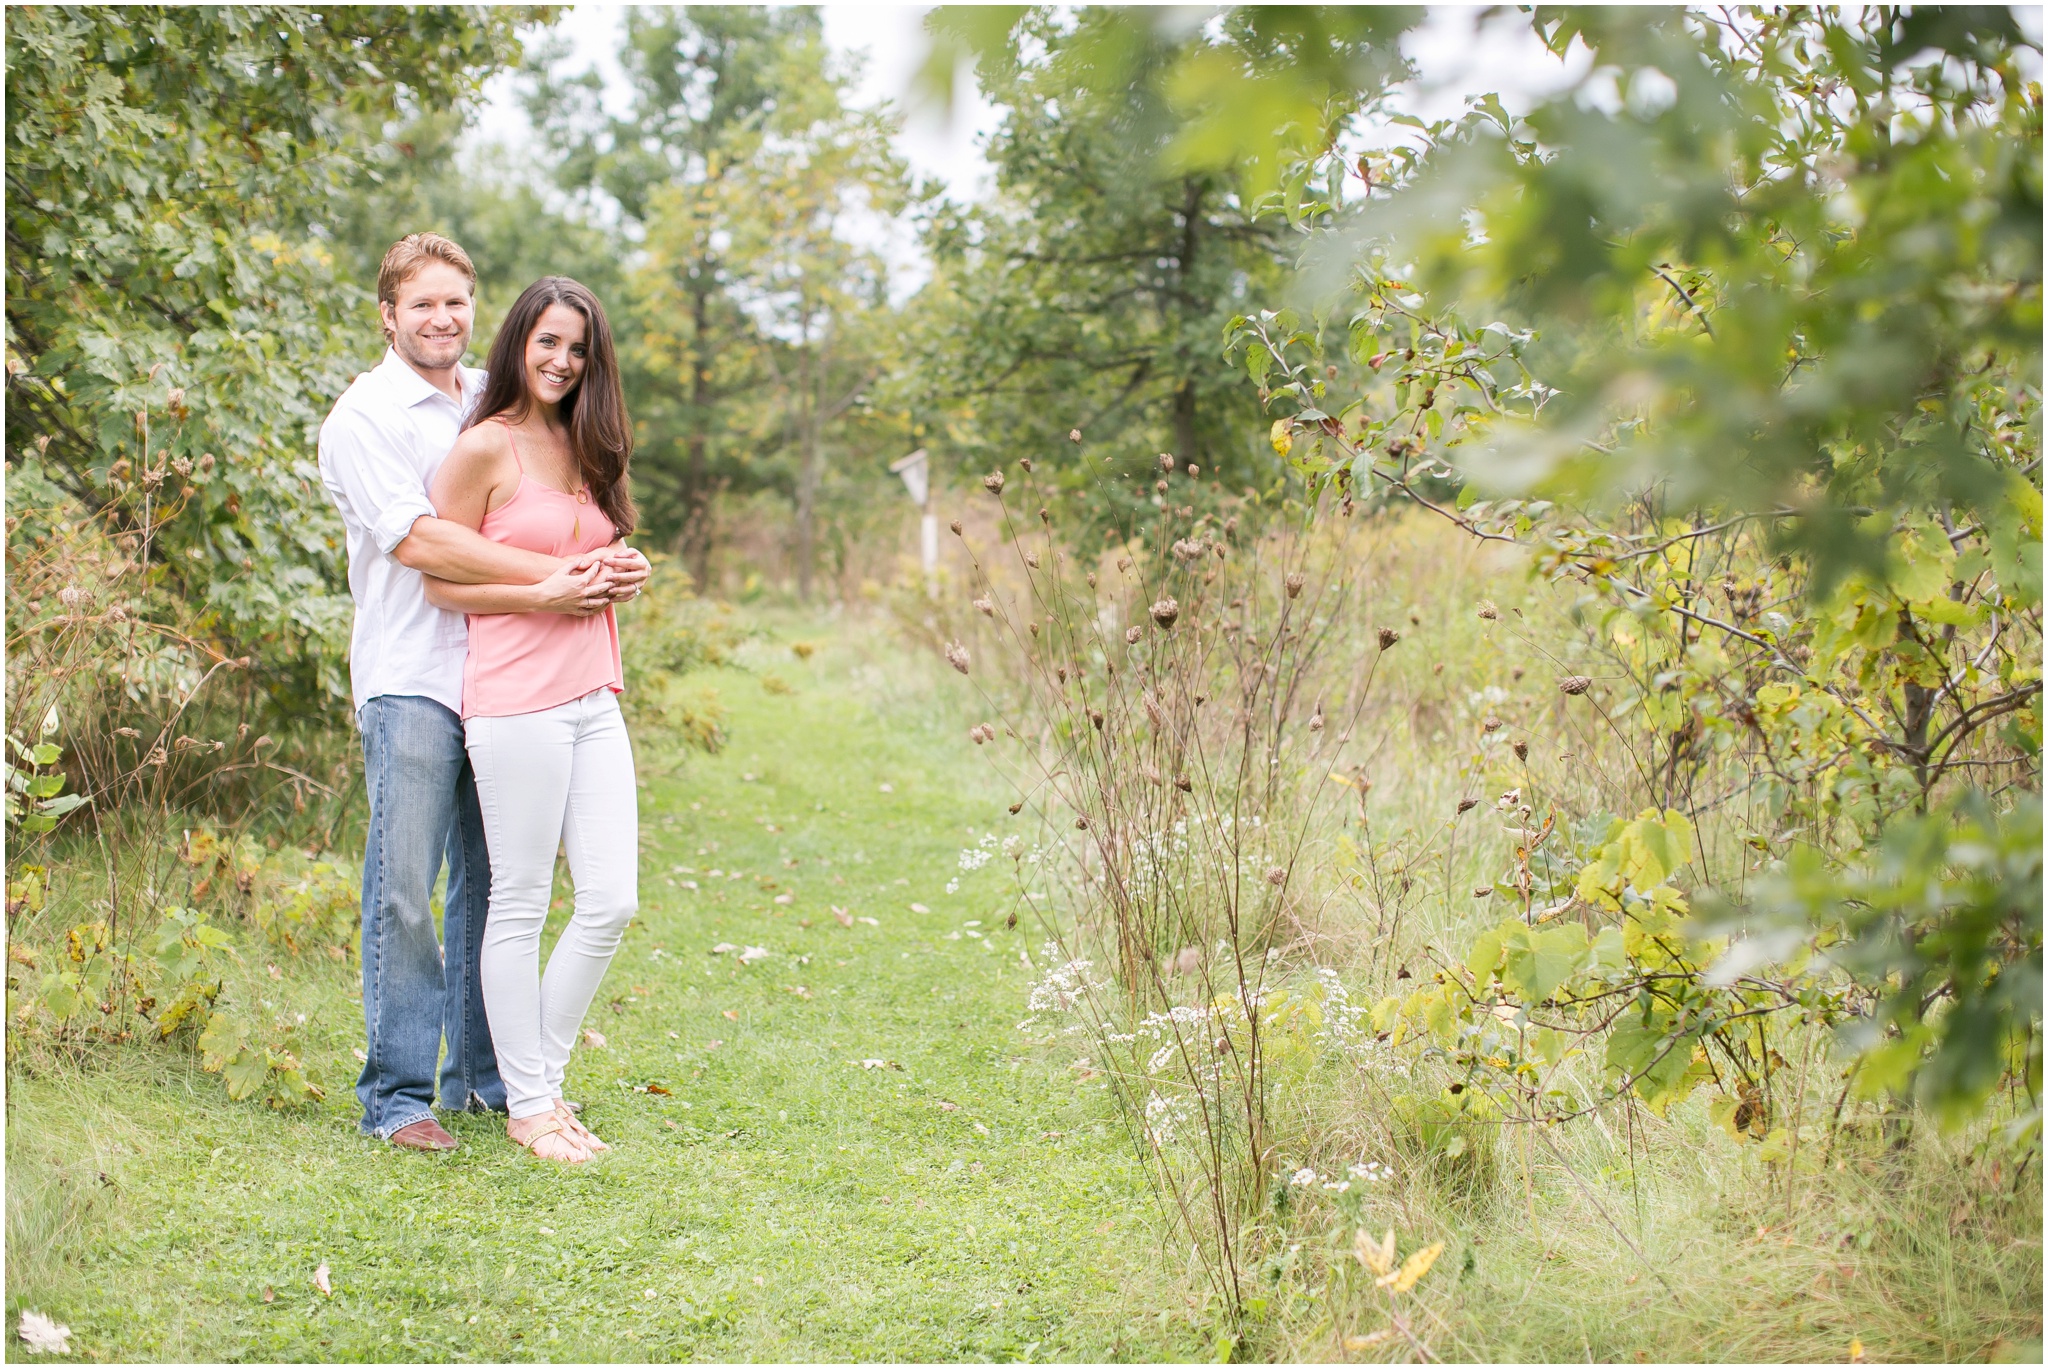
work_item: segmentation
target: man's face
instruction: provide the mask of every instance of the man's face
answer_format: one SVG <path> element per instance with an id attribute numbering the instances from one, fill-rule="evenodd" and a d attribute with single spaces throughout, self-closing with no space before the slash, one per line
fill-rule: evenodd
<path id="1" fill-rule="evenodd" d="M 470 341 L 473 318 L 472 285 L 464 273 L 445 262 L 430 261 L 396 289 L 396 302 L 380 304 L 383 319 L 392 336 L 392 344 L 404 360 L 422 370 L 445 370 L 458 364 Z"/>

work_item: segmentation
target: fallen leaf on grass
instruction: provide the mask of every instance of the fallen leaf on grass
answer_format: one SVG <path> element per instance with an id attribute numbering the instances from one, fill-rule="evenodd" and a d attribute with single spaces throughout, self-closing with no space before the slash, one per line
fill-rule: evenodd
<path id="1" fill-rule="evenodd" d="M 331 1297 L 333 1293 L 329 1265 L 324 1261 L 318 1265 L 314 1272 L 312 1281 L 315 1288 L 324 1296 Z"/>
<path id="2" fill-rule="evenodd" d="M 977 1121 L 972 1124 L 975 1131 L 980 1135 L 985 1136 L 989 1135 L 989 1129 L 982 1123 Z"/>
<path id="3" fill-rule="evenodd" d="M 1383 1275 L 1376 1281 L 1376 1286 L 1391 1287 L 1394 1292 L 1403 1293 L 1409 1292 L 1429 1270 L 1444 1249 L 1444 1242 L 1438 1241 L 1410 1255 L 1397 1272 Z"/>
<path id="4" fill-rule="evenodd" d="M 1390 1226 L 1382 1242 L 1375 1242 L 1362 1226 L 1355 1234 L 1353 1248 L 1354 1256 L 1373 1273 L 1380 1276 L 1388 1275 L 1394 1270 L 1395 1247 L 1394 1232 Z"/>
<path id="5" fill-rule="evenodd" d="M 1395 1333 L 1391 1328 L 1384 1328 L 1363 1336 L 1344 1336 L 1343 1345 L 1346 1351 L 1360 1351 L 1371 1348 L 1392 1339 Z"/>
<path id="6" fill-rule="evenodd" d="M 725 1043 L 723 1039 L 711 1039 L 706 1044 L 706 1049 L 716 1049 L 722 1047 Z"/>
<path id="7" fill-rule="evenodd" d="M 810 1000 L 813 996 L 806 986 L 786 986 L 786 991 L 803 1000 Z"/>
<path id="8" fill-rule="evenodd" d="M 860 916 L 856 920 L 872 927 L 879 928 L 880 924 L 877 918 L 869 916 Z"/>
<path id="9" fill-rule="evenodd" d="M 607 1039 L 604 1034 L 593 1028 L 585 1028 L 582 1033 L 583 1044 L 588 1047 L 600 1049 L 607 1047 Z"/>
<path id="10" fill-rule="evenodd" d="M 847 1063 L 865 1070 L 886 1069 L 891 1069 L 902 1071 L 904 1067 L 892 1060 L 867 1058 Z"/>
<path id="11" fill-rule="evenodd" d="M 722 1014 L 726 1019 L 737 1022 L 739 1015 L 736 1010 L 723 1010 Z"/>
<path id="12" fill-rule="evenodd" d="M 266 1286 L 262 1289 L 261 1300 L 264 1304 L 269 1304 L 274 1303 L 276 1299 L 276 1295 L 274 1287 Z"/>
<path id="13" fill-rule="evenodd" d="M 786 893 L 774 896 L 773 902 L 778 905 L 786 905 L 794 903 L 794 896 Z"/>
<path id="14" fill-rule="evenodd" d="M 646 1088 L 646 1092 L 653 1095 L 668 1096 L 672 1096 L 671 1091 L 659 1084 L 649 1084 Z"/>
<path id="15" fill-rule="evenodd" d="M 949 1101 L 941 1100 L 937 1105 L 941 1111 L 951 1112 L 957 1110 L 958 1105 Z"/>
<path id="16" fill-rule="evenodd" d="M 58 1323 L 40 1312 L 23 1311 L 16 1330 L 22 1342 L 32 1353 L 65 1355 L 70 1353 L 69 1339 L 72 1334 L 69 1327 Z"/>
<path id="17" fill-rule="evenodd" d="M 931 910 L 925 905 L 918 902 L 912 902 L 909 906 L 910 911 L 917 914 L 927 914 Z"/>
<path id="18" fill-rule="evenodd" d="M 361 1063 L 367 1063 L 368 1057 L 366 1053 L 360 1048 L 355 1048 L 352 1052 L 355 1058 Z"/>
<path id="19" fill-rule="evenodd" d="M 747 946 L 738 957 L 739 964 L 749 964 L 768 957 L 772 954 L 767 949 L 755 946 Z"/>
<path id="20" fill-rule="evenodd" d="M 835 919 L 843 927 L 851 927 L 854 922 L 854 916 L 846 909 L 836 905 L 831 905 L 830 910 Z"/>
<path id="21" fill-rule="evenodd" d="M 715 945 L 710 949 L 710 953 L 714 955 L 728 954 L 739 950 L 739 946 L 726 942 L 722 942 Z"/>

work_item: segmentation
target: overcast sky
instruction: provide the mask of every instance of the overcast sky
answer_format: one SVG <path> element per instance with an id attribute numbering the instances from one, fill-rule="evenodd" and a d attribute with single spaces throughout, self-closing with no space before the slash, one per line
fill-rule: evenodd
<path id="1" fill-rule="evenodd" d="M 1559 64 L 1528 31 L 1526 16 L 1509 11 L 1482 25 L 1477 9 L 1450 6 L 1437 9 L 1403 42 L 1421 77 L 1398 101 L 1410 112 L 1429 119 L 1459 113 L 1468 97 L 1494 91 L 1515 111 L 1579 73 L 1582 63 Z M 864 59 L 856 100 L 868 106 L 888 102 L 905 109 L 910 82 L 927 49 L 922 23 L 931 5 L 845 4 L 822 5 L 826 41 L 835 51 Z M 986 193 L 990 183 L 980 144 L 999 118 L 967 77 L 958 85 L 962 94 L 950 122 L 931 112 L 912 109 L 898 138 L 898 150 L 916 173 L 942 180 L 956 200 L 971 201 Z M 585 4 L 573 6 L 555 27 L 572 41 L 576 69 L 594 67 L 605 75 L 615 110 L 623 106 L 616 54 L 624 6 Z M 493 79 L 475 136 L 517 146 L 528 130 L 510 73 Z"/>

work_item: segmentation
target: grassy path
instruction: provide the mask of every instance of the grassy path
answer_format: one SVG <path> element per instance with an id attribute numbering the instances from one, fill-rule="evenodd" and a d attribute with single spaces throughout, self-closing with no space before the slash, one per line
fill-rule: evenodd
<path id="1" fill-rule="evenodd" d="M 1103 1093 L 1020 1053 L 1025 930 L 1004 931 L 993 869 L 948 892 L 960 849 L 1005 817 L 927 701 L 877 696 L 881 674 L 840 641 L 802 665 L 784 651 L 773 668 L 796 689 L 774 694 L 739 670 L 709 673 L 731 711 L 732 747 L 675 764 L 643 745 L 643 908 L 589 1020 L 608 1044 L 578 1049 L 569 1088 L 615 1153 L 566 1173 L 513 1150 L 492 1118 L 449 1118 L 463 1148 L 443 1158 L 403 1154 L 356 1137 L 351 1090 L 360 1026 L 351 972 L 303 967 L 270 984 L 276 1009 L 309 1014 L 309 1064 L 331 1095 L 317 1112 L 282 1117 L 231 1102 L 183 1057 L 149 1051 L 12 1078 L 8 1106 L 10 1322 L 29 1306 L 71 1325 L 83 1356 L 114 1359 L 1076 1359 L 1185 1357 L 1202 1351 L 1188 1318 L 1153 1315 L 1183 1302 L 1179 1282 L 1160 1270 L 1149 1198 Z M 720 942 L 771 952 L 747 967 L 706 952 Z M 879 924 L 839 925 L 832 903 Z M 313 1271 L 330 1267 L 333 1296 L 314 1291 Z"/>

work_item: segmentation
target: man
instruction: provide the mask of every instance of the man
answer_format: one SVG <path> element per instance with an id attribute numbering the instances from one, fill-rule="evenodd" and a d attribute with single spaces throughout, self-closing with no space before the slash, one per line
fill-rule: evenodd
<path id="1" fill-rule="evenodd" d="M 423 232 L 394 243 L 380 267 L 377 299 L 389 348 L 381 364 L 352 383 L 320 430 L 319 462 L 323 483 L 345 522 L 355 618 L 351 644 L 352 694 L 363 739 L 370 816 L 362 890 L 362 970 L 368 1055 L 357 1086 L 363 1130 L 404 1149 L 449 1150 L 458 1144 L 432 1115 L 438 1061 L 440 1106 L 460 1110 L 503 1110 L 505 1102 L 481 995 L 477 964 L 490 887 L 489 860 L 460 718 L 466 635 L 464 616 L 432 607 L 425 598 L 422 573 L 450 581 L 531 586 L 533 611 L 589 613 L 635 595 L 649 573 L 645 560 L 613 571 L 511 548 L 437 516 L 426 492 L 486 377 L 459 364 L 471 337 L 476 273 L 464 250 L 446 238 Z M 437 940 L 429 898 L 445 857 L 448 873 L 441 938 Z"/>

